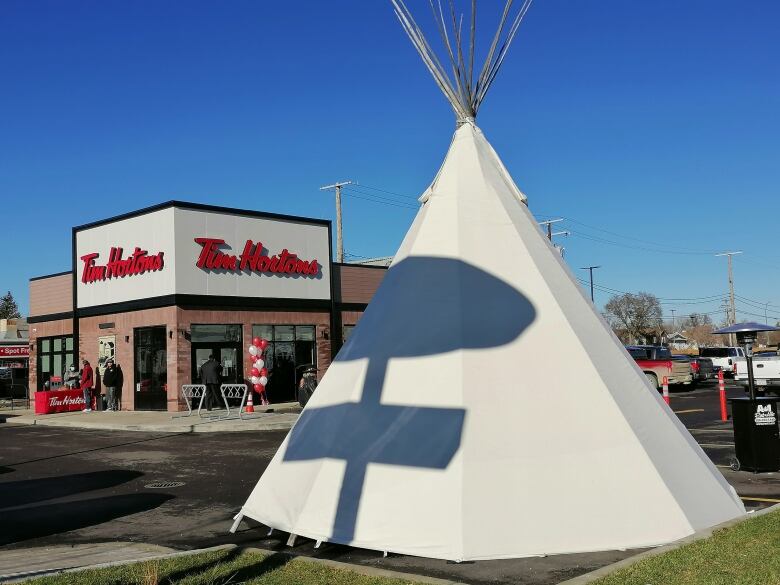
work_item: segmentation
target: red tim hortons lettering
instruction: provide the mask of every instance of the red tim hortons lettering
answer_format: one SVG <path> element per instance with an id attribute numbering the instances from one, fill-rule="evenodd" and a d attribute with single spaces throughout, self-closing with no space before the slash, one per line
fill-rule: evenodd
<path id="1" fill-rule="evenodd" d="M 122 278 L 128 276 L 134 276 L 150 272 L 161 271 L 164 267 L 164 252 L 159 252 L 153 255 L 149 255 L 148 251 L 136 247 L 130 256 L 123 258 L 123 249 L 119 247 L 112 247 L 109 252 L 108 261 L 105 265 L 98 265 L 95 260 L 99 257 L 99 253 L 91 253 L 80 257 L 84 264 L 82 274 L 81 281 L 86 284 L 113 278 Z"/>
<path id="2" fill-rule="evenodd" d="M 195 238 L 195 242 L 202 246 L 196 262 L 197 267 L 208 270 L 223 270 L 237 272 L 245 272 L 297 275 L 316 277 L 319 273 L 320 267 L 317 260 L 303 260 L 286 248 L 276 255 L 269 256 L 261 242 L 255 243 L 251 240 L 246 240 L 242 252 L 238 257 L 224 252 L 218 249 L 226 244 L 225 240 L 217 238 Z"/>

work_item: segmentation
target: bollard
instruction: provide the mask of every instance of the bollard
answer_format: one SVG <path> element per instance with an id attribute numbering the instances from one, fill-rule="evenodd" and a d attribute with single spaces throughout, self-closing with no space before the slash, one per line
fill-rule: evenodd
<path id="1" fill-rule="evenodd" d="M 668 381 L 668 377 L 664 375 L 663 380 L 663 398 L 667 405 L 671 404 L 670 403 L 669 392 Z"/>
<path id="2" fill-rule="evenodd" d="M 720 401 L 721 421 L 728 421 L 727 401 L 725 389 L 725 384 L 723 371 L 719 370 L 718 374 L 718 378 L 719 396 Z"/>

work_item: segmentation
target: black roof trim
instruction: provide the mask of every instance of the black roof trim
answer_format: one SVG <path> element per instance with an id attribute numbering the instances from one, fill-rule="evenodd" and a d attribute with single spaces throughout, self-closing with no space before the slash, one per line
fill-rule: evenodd
<path id="1" fill-rule="evenodd" d="M 66 275 L 70 275 L 72 273 L 71 269 L 66 271 L 39 276 L 29 278 L 29 281 L 33 281 L 62 276 Z"/>
<path id="2" fill-rule="evenodd" d="M 124 220 L 173 207 L 194 210 L 246 216 L 266 219 L 270 219 L 326 226 L 330 227 L 330 220 L 265 212 L 205 204 L 194 203 L 177 200 L 172 200 L 123 214 L 74 227 L 72 231 L 76 232 Z"/>
<path id="3" fill-rule="evenodd" d="M 385 270 L 389 269 L 389 266 L 373 265 L 365 265 L 361 264 L 345 263 L 333 262 L 334 266 L 354 267 L 359 268 L 380 269 Z"/>

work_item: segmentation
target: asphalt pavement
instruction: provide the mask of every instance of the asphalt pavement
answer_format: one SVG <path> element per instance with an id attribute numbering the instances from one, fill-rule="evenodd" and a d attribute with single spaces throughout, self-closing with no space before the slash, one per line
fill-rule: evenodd
<path id="1" fill-rule="evenodd" d="M 236 534 L 227 533 L 235 515 L 286 434 L 282 431 L 217 433 L 155 433 L 0 424 L 0 512 L 3 528 L 0 532 L 0 556 L 23 548 L 124 541 L 181 549 L 190 549 L 232 543 L 286 551 L 287 534 L 267 534 L 267 528 L 243 523 Z M 496 583 L 542 584 L 556 583 L 632 555 L 638 551 L 622 551 L 457 564 L 392 554 L 387 559 L 375 552 L 324 543 L 318 550 L 311 541 L 300 539 L 292 551 L 301 554 L 479 584 Z M 780 474 L 757 474 L 730 471 L 727 466 L 734 450 L 730 423 L 720 422 L 717 386 L 712 384 L 689 391 L 672 391 L 671 406 L 750 508 L 764 508 L 780 501 Z M 739 396 L 743 391 L 729 383 L 729 396 Z"/>

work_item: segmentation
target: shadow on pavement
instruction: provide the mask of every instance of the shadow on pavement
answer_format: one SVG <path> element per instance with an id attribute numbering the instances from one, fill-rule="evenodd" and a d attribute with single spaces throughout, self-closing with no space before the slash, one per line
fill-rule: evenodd
<path id="1" fill-rule="evenodd" d="M 10 473 L 11 472 L 16 471 L 13 468 L 4 466 L 0 466 L 0 474 Z"/>
<path id="2" fill-rule="evenodd" d="M 129 515 L 151 510 L 174 498 L 172 494 L 135 494 L 111 496 L 77 501 L 35 506 L 2 511 L 2 528 L 0 532 L 0 546 L 31 539 L 48 536 L 99 524 Z"/>
<path id="3" fill-rule="evenodd" d="M 12 506 L 19 506 L 28 504 L 116 486 L 133 480 L 145 475 L 141 472 L 128 470 L 107 470 L 93 472 L 0 483 L 0 508 Z"/>
<path id="4" fill-rule="evenodd" d="M 171 440 L 180 437 L 189 437 L 188 433 L 168 433 L 168 434 L 115 444 L 75 451 L 54 455 L 7 464 L 10 466 L 16 466 L 33 463 L 81 454 L 100 451 L 120 447 L 150 442 L 164 439 Z M 73 429 L 72 430 L 82 431 L 85 429 Z"/>

